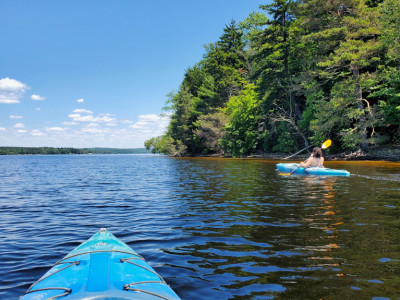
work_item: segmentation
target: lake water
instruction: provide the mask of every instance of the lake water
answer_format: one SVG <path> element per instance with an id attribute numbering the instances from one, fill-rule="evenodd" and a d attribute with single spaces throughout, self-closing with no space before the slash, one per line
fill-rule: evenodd
<path id="1" fill-rule="evenodd" d="M 68 155 L 62 156 L 0 156 L 0 299 L 16 299 L 57 261 L 93 234 L 101 227 L 105 227 L 143 256 L 183 299 L 391 299 L 400 297 L 400 163 L 374 162 L 326 162 L 327 167 L 346 169 L 352 173 L 352 177 L 334 177 L 280 176 L 275 169 L 276 161 L 256 159 L 174 159 L 162 156 L 142 155 Z"/>

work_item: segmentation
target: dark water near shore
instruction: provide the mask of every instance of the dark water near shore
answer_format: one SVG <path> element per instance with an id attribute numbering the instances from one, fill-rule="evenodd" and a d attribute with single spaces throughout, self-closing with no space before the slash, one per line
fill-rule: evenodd
<path id="1" fill-rule="evenodd" d="M 391 299 L 400 297 L 400 163 L 370 162 L 327 162 L 326 167 L 346 169 L 352 173 L 352 177 L 331 177 L 279 176 L 275 169 L 277 161 L 221 159 L 173 159 L 161 156 L 139 155 L 77 155 L 73 156 L 0 156 L 0 299 L 16 299 L 57 261 L 102 227 L 106 227 L 140 254 L 154 267 L 183 299 Z"/>

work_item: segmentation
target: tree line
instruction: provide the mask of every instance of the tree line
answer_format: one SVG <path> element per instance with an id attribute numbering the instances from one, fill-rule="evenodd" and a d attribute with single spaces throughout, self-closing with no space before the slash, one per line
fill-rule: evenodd
<path id="1" fill-rule="evenodd" d="M 365 151 L 379 147 L 400 147 L 400 6 L 398 0 L 301 0 L 274 0 L 271 4 L 261 5 L 259 11 L 251 13 L 246 19 L 238 23 L 233 21 L 225 27 L 218 41 L 205 46 L 205 53 L 200 62 L 186 70 L 183 80 L 178 90 L 169 94 L 165 109 L 170 116 L 170 122 L 166 133 L 144 142 L 147 149 L 173 156 L 207 155 L 216 153 L 240 157 L 259 152 L 292 152 L 311 145 L 319 145 L 328 138 L 333 140 L 332 152 L 340 152 L 360 150 Z"/>
<path id="2" fill-rule="evenodd" d="M 0 147 L 0 155 L 50 155 L 73 154 L 138 154 L 149 153 L 149 151 L 144 148 L 123 149 L 113 148 L 75 148 L 65 147 L 61 148 L 49 147 Z"/>

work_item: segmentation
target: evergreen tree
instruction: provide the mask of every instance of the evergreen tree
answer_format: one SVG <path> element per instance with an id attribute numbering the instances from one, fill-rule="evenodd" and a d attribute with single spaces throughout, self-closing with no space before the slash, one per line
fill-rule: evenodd
<path id="1" fill-rule="evenodd" d="M 343 101 L 348 110 L 342 117 L 347 118 L 351 120 L 350 124 L 346 122 L 342 123 L 347 125 L 338 129 L 343 143 L 350 149 L 354 149 L 360 147 L 365 151 L 368 146 L 369 140 L 375 133 L 375 129 L 376 119 L 374 115 L 372 105 L 368 100 L 367 94 L 363 89 L 363 82 L 374 73 L 376 72 L 381 60 L 383 49 L 382 45 L 379 40 L 380 31 L 378 21 L 378 10 L 364 5 L 363 1 L 354 0 L 349 7 L 339 6 L 339 16 L 342 17 L 342 26 L 344 37 L 337 48 L 323 61 L 318 64 L 323 70 L 320 75 L 334 82 L 331 92 L 331 101 Z M 338 98 L 341 89 L 348 85 L 353 86 L 353 92 L 349 94 L 352 97 Z M 326 117 L 332 117 L 332 114 Z"/>
<path id="2" fill-rule="evenodd" d="M 300 29 L 294 15 L 297 4 L 293 0 L 277 0 L 272 3 L 260 7 L 273 17 L 265 23 L 267 27 L 260 33 L 255 43 L 258 44 L 257 52 L 254 58 L 256 65 L 255 77 L 258 88 L 257 89 L 262 97 L 264 109 L 264 116 L 263 125 L 265 133 L 266 142 L 264 143 L 266 150 L 276 148 L 275 145 L 280 143 L 279 138 L 273 138 L 274 135 L 280 136 L 282 127 L 298 136 L 307 147 L 308 145 L 308 139 L 302 128 L 297 125 L 298 121 L 302 119 L 301 107 L 305 99 L 303 94 L 299 91 L 301 88 L 297 74 L 303 69 L 304 62 L 309 60 L 303 57 L 304 47 L 299 37 Z M 279 126 L 274 126 L 282 122 L 288 124 Z M 293 145 L 298 143 L 293 141 Z"/>
<path id="3" fill-rule="evenodd" d="M 246 83 L 246 79 L 248 71 L 246 69 L 246 59 L 244 50 L 245 44 L 243 41 L 243 34 L 234 21 L 232 21 L 230 25 L 228 25 L 224 28 L 224 32 L 219 41 L 206 47 L 206 54 L 202 63 L 206 72 L 214 78 L 215 86 L 218 97 L 217 97 L 213 107 L 220 107 L 224 106 L 231 96 L 237 95 Z"/>
<path id="4" fill-rule="evenodd" d="M 380 21 L 382 25 L 382 31 L 381 40 L 386 49 L 387 53 L 385 63 L 386 64 L 381 74 L 381 80 L 382 80 L 380 88 L 375 90 L 373 94 L 375 96 L 380 100 L 380 106 L 384 115 L 384 120 L 382 124 L 391 144 L 400 145 L 400 61 L 400 6 L 398 0 L 385 0 L 379 7 L 381 14 Z"/>

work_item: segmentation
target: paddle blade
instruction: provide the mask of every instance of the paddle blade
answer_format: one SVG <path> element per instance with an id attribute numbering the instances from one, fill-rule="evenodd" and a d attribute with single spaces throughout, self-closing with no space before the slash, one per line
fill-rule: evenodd
<path id="1" fill-rule="evenodd" d="M 332 142 L 332 141 L 333 140 L 329 139 L 327 140 L 322 144 L 321 148 L 324 149 L 325 149 L 331 146 Z"/>

